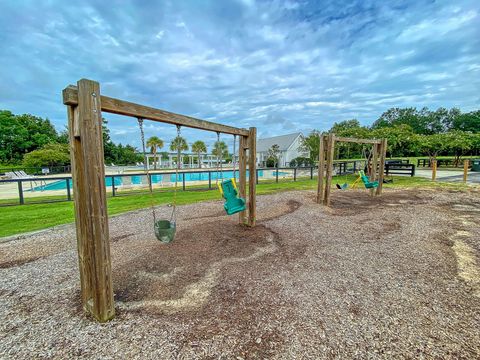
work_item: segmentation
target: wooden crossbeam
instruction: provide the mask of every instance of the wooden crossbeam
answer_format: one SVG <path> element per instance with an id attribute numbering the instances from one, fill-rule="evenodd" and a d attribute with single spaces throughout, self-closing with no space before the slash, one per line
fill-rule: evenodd
<path id="1" fill-rule="evenodd" d="M 101 95 L 101 111 L 123 115 L 182 126 L 233 135 L 248 136 L 249 132 L 248 130 L 220 124 L 207 121 L 150 107 Z M 73 106 L 78 105 L 78 86 L 70 85 L 63 90 L 63 104 Z"/>
<path id="2" fill-rule="evenodd" d="M 358 143 L 363 144 L 381 144 L 382 140 L 378 139 L 362 139 L 358 138 L 340 137 L 335 137 L 335 141 L 340 142 Z"/>

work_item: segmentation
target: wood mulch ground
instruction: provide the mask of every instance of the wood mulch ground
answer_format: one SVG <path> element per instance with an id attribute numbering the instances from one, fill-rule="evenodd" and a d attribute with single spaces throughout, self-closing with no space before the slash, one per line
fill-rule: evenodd
<path id="1" fill-rule="evenodd" d="M 221 202 L 209 202 L 179 207 L 177 240 L 166 246 L 154 240 L 150 211 L 144 210 L 110 218 L 111 246 L 117 318 L 105 324 L 98 324 L 84 315 L 79 302 L 79 285 L 74 226 L 66 226 L 0 244 L 0 358 L 11 359 L 38 358 L 235 358 L 240 359 L 273 358 L 480 358 L 480 195 L 476 193 L 408 190 L 387 190 L 381 198 L 373 198 L 363 191 L 334 191 L 331 209 L 315 204 L 313 192 L 288 192 L 258 197 L 258 226 L 253 229 L 238 226 L 236 217 L 223 216 Z M 159 208 L 159 213 L 168 214 L 168 208 Z"/>

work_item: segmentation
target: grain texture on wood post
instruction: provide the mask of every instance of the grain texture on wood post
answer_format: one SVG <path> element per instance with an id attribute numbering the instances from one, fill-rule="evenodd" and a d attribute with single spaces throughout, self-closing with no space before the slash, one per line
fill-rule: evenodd
<path id="1" fill-rule="evenodd" d="M 246 174 L 247 156 L 246 158 L 247 140 L 248 138 L 244 136 L 240 136 L 239 147 L 239 196 L 244 199 L 246 198 Z M 239 224 L 246 224 L 246 211 L 239 212 Z"/>
<path id="2" fill-rule="evenodd" d="M 380 145 L 380 154 L 379 175 L 379 179 L 378 177 L 379 184 L 376 190 L 376 195 L 381 195 L 382 193 L 383 187 L 384 173 L 386 158 L 387 143 L 387 139 L 382 139 L 382 141 Z"/>
<path id="3" fill-rule="evenodd" d="M 372 167 L 370 179 L 372 182 L 378 179 L 377 173 L 378 169 L 378 161 L 379 145 L 375 143 L 372 147 Z M 375 192 L 375 188 L 371 188 L 370 191 L 370 195 L 374 197 Z"/>
<path id="4" fill-rule="evenodd" d="M 105 182 L 104 160 L 100 92 L 99 83 L 83 79 L 78 82 L 78 106 L 68 106 L 71 159 L 75 206 L 75 213 L 82 302 L 84 309 L 95 317 L 98 321 L 103 322 L 113 318 L 115 314 L 112 284 L 110 251 Z"/>
<path id="5" fill-rule="evenodd" d="M 330 198 L 333 170 L 334 151 L 335 147 L 335 136 L 332 132 L 328 136 L 327 146 L 326 165 L 326 177 L 324 195 L 324 205 L 329 206 L 330 204 Z"/>
<path id="6" fill-rule="evenodd" d="M 324 136 L 321 132 L 319 135 L 319 153 L 318 172 L 318 176 L 317 199 L 317 203 L 322 203 L 324 197 L 324 193 L 323 191 L 324 187 L 325 161 L 325 149 Z"/>
<path id="7" fill-rule="evenodd" d="M 252 126 L 249 130 L 248 142 L 249 154 L 249 197 L 248 206 L 249 210 L 248 215 L 248 225 L 252 227 L 256 226 L 256 179 L 257 175 L 256 168 L 256 128 Z"/>

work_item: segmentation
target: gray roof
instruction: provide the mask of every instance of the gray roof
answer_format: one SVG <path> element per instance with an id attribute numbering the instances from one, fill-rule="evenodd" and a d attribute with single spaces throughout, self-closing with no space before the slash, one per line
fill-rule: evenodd
<path id="1" fill-rule="evenodd" d="M 257 140 L 257 152 L 265 152 L 269 150 L 273 144 L 278 144 L 280 151 L 286 151 L 292 144 L 301 134 L 300 132 L 278 136 L 267 138 Z"/>

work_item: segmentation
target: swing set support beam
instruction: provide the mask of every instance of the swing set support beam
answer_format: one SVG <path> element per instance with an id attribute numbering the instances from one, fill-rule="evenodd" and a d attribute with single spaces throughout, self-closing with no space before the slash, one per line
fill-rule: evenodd
<path id="1" fill-rule="evenodd" d="M 184 115 L 174 113 L 118 99 L 101 95 L 101 110 L 105 112 L 150 120 L 165 123 L 204 130 L 234 135 L 249 136 L 249 130 L 229 126 L 207 121 Z M 63 90 L 63 104 L 73 106 L 78 105 L 78 86 L 70 85 Z"/>
<path id="2" fill-rule="evenodd" d="M 171 124 L 240 136 L 239 165 L 239 190 L 242 197 L 247 194 L 246 182 L 247 162 L 249 173 L 248 210 L 240 213 L 240 222 L 255 227 L 256 205 L 256 128 L 243 129 L 206 121 L 100 95 L 100 83 L 90 80 L 82 79 L 77 82 L 77 86 L 69 86 L 63 90 L 63 101 L 67 108 L 73 187 L 77 245 L 80 276 L 81 300 L 84 311 L 100 322 L 106 322 L 115 316 L 110 249 L 105 179 L 105 172 L 102 127 L 102 111 Z"/>
<path id="3" fill-rule="evenodd" d="M 335 146 L 337 142 L 355 143 L 362 144 L 372 144 L 372 170 L 370 176 L 370 181 L 378 180 L 379 184 L 377 188 L 371 190 L 371 196 L 382 195 L 382 188 L 384 176 L 384 170 L 386 158 L 387 143 L 387 139 L 363 139 L 343 137 L 338 137 L 332 133 L 327 134 L 319 134 L 319 159 L 317 197 L 317 203 L 329 206 L 332 180 L 333 174 L 333 166 Z"/>

